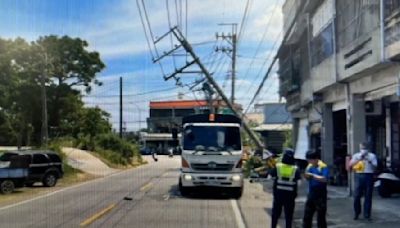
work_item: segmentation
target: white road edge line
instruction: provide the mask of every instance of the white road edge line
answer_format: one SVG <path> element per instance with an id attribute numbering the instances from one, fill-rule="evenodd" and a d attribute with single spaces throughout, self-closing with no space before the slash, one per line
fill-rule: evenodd
<path id="1" fill-rule="evenodd" d="M 0 211 L 8 209 L 15 207 L 34 201 L 51 196 L 56 194 L 62 192 L 73 189 L 89 184 L 101 181 L 108 178 L 116 175 L 121 174 L 128 171 L 137 170 L 146 167 L 151 164 L 145 164 L 143 165 L 138 167 L 130 170 L 125 170 L 121 171 L 102 177 L 89 181 L 85 182 L 58 190 L 30 199 L 13 204 L 6 206 L 0 208 Z"/>
<path id="2" fill-rule="evenodd" d="M 231 199 L 230 201 L 231 201 L 232 208 L 234 213 L 237 225 L 238 228 L 246 228 L 242 215 L 242 213 L 241 213 L 238 205 L 238 201 L 236 200 Z"/>

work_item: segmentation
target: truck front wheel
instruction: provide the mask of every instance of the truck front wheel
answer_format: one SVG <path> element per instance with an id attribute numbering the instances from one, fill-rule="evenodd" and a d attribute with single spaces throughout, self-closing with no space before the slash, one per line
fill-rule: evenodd
<path id="1" fill-rule="evenodd" d="M 179 189 L 181 196 L 185 196 L 184 197 L 189 195 L 190 193 L 190 189 L 187 187 L 182 186 L 182 183 L 180 179 L 179 181 Z"/>
<path id="2" fill-rule="evenodd" d="M 240 187 L 232 189 L 232 194 L 233 198 L 238 199 L 240 199 L 242 197 L 243 191 L 243 187 Z"/>
<path id="3" fill-rule="evenodd" d="M 10 180 L 5 180 L 0 183 L 0 192 L 3 194 L 9 194 L 13 192 L 15 188 L 14 182 Z"/>

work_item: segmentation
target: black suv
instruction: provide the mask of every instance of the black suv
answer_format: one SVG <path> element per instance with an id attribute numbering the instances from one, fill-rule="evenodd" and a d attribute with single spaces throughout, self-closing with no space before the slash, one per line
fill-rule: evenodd
<path id="1" fill-rule="evenodd" d="M 44 186 L 49 187 L 55 186 L 59 178 L 62 178 L 64 173 L 63 170 L 62 161 L 61 157 L 57 154 L 53 152 L 47 151 L 13 151 L 4 153 L 0 158 L 1 161 L 9 161 L 10 158 L 14 156 L 28 156 L 27 160 L 29 161 L 29 168 L 28 177 L 25 183 L 26 186 L 32 186 L 36 182 L 42 182 Z"/>

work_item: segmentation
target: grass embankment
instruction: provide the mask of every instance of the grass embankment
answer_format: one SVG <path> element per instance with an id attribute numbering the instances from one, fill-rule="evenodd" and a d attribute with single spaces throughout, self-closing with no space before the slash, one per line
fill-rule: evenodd
<path id="1" fill-rule="evenodd" d="M 95 156 L 104 162 L 108 166 L 112 168 L 122 169 L 135 167 L 146 163 L 142 158 L 139 152 L 138 144 L 132 143 L 113 134 L 103 134 L 95 137 L 91 139 L 87 137 L 79 137 L 78 139 L 68 138 L 62 138 L 57 140 L 53 140 L 49 147 L 51 149 L 63 155 L 61 151 L 61 147 L 71 147 L 78 148 L 84 150 L 91 151 L 91 154 Z"/>
<path id="2" fill-rule="evenodd" d="M 59 180 L 59 185 L 63 186 L 84 181 L 90 180 L 95 178 L 95 176 L 90 174 L 85 173 L 78 169 L 76 169 L 71 166 L 67 163 L 66 155 L 63 153 L 61 148 L 64 146 L 72 146 L 72 145 L 71 141 L 63 139 L 57 139 L 59 140 L 54 140 L 49 144 L 48 149 L 59 154 L 62 158 L 63 164 L 64 174 L 63 178 Z"/>

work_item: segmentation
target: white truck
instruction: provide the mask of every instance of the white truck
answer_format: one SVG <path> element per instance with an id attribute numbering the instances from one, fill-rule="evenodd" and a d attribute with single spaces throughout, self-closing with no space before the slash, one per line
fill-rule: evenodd
<path id="1" fill-rule="evenodd" d="M 184 196 L 202 186 L 227 188 L 230 194 L 236 198 L 240 198 L 243 191 L 242 153 L 241 132 L 241 120 L 237 117 L 232 115 L 210 114 L 200 114 L 184 117 L 182 123 L 182 134 L 181 147 L 182 151 L 181 160 L 182 165 L 179 180 L 179 188 L 182 195 Z"/>

